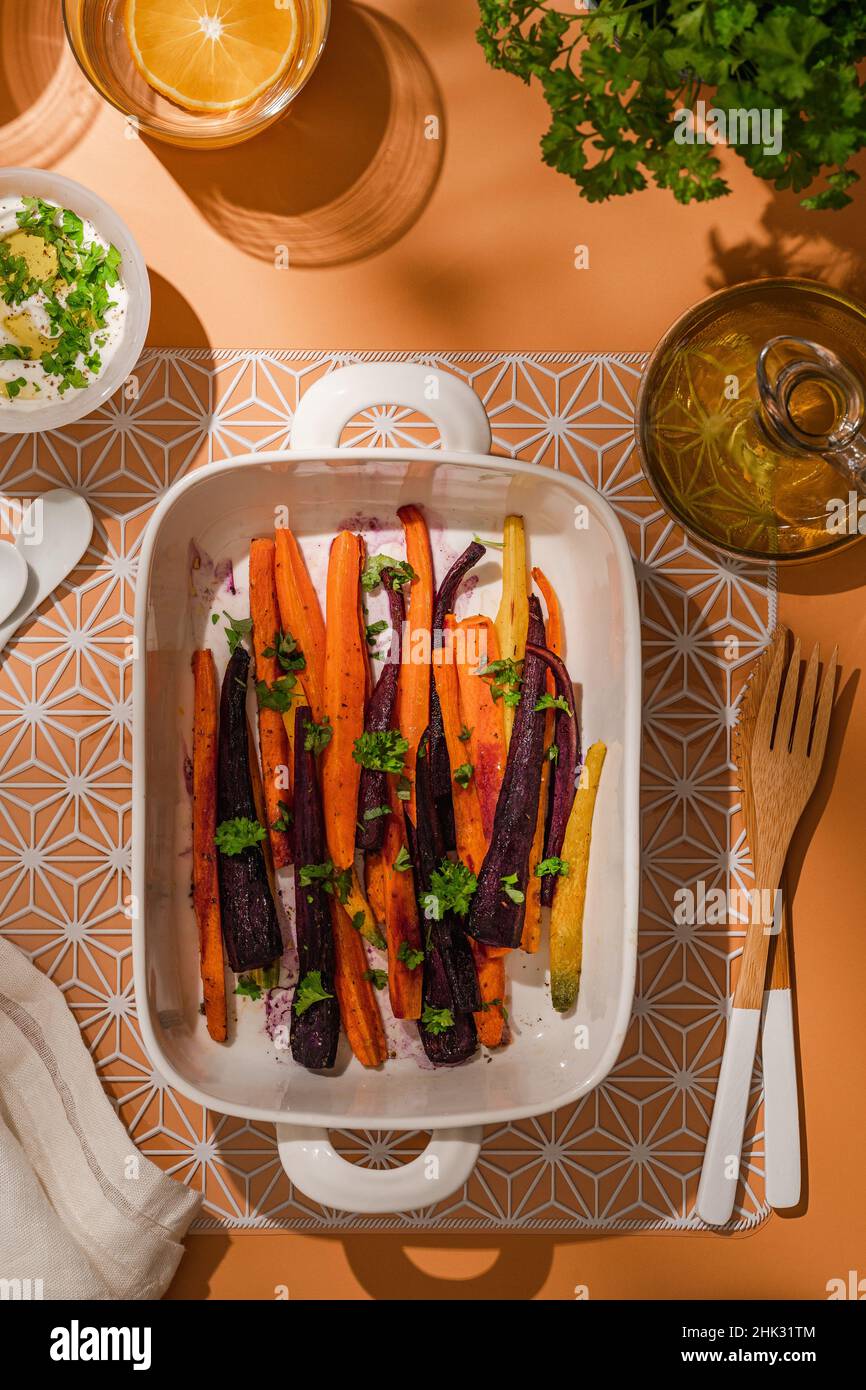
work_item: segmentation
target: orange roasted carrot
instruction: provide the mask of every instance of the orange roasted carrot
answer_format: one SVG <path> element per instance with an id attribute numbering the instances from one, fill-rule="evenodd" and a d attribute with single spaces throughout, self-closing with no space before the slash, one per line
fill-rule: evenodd
<path id="1" fill-rule="evenodd" d="M 447 614 L 445 620 L 442 647 L 433 653 L 433 673 L 442 714 L 444 732 L 452 777 L 452 795 L 458 856 L 475 875 L 480 871 L 487 845 L 482 823 L 474 766 L 471 762 L 469 744 L 471 739 L 460 738 L 464 728 L 460 706 L 458 676 L 456 662 L 455 619 L 453 614 Z"/>
<path id="2" fill-rule="evenodd" d="M 478 668 L 498 658 L 496 629 L 490 619 L 476 616 L 464 620 L 452 627 L 455 659 L 454 674 L 459 697 L 459 734 L 468 732 L 470 736 L 458 745 L 468 750 L 466 759 L 474 766 L 470 785 L 474 788 L 478 830 L 464 831 L 466 851 L 474 862 L 469 866 L 477 873 L 489 843 L 497 800 L 504 770 L 505 736 L 502 706 L 493 700 L 489 682 L 474 674 Z M 487 1007 L 474 1015 L 479 1039 L 484 1046 L 495 1047 L 502 1042 L 505 1024 L 504 1006 L 506 985 L 505 960 L 506 950 L 472 941 L 472 947 L 482 1000 Z M 454 695 L 444 697 L 437 683 L 447 742 L 451 720 L 446 710 Z M 461 840 L 460 800 L 455 786 L 453 799 L 459 853 Z M 446 619 L 446 629 L 453 625 Z M 449 759 L 453 759 L 449 742 Z"/>
<path id="3" fill-rule="evenodd" d="M 404 762 L 405 772 L 410 784 L 410 794 L 405 807 L 414 825 L 416 818 L 415 789 L 415 771 L 420 740 L 429 723 L 430 711 L 430 649 L 434 596 L 434 579 L 430 541 L 426 523 L 420 510 L 412 504 L 397 509 L 404 531 L 407 560 L 417 576 L 404 591 L 408 602 L 408 607 L 396 703 L 397 726 L 409 744 Z"/>
<path id="4" fill-rule="evenodd" d="M 392 1011 L 396 1018 L 419 1019 L 422 1011 L 422 934 L 412 868 L 408 856 L 408 845 L 401 803 L 394 792 L 393 777 L 387 778 L 391 814 L 386 821 L 382 855 L 384 878 L 384 895 L 388 964 L 389 992 Z"/>
<path id="5" fill-rule="evenodd" d="M 546 756 L 543 766 L 536 827 L 530 852 L 524 923 L 521 940 L 522 950 L 533 954 L 539 949 L 541 938 L 541 880 L 535 873 L 535 867 L 543 858 L 548 796 L 552 764 Z M 558 655 L 562 656 L 563 644 L 561 610 L 556 594 L 543 572 L 538 568 L 532 568 L 532 577 L 543 595 L 548 614 L 545 629 L 546 645 Z M 555 720 L 554 711 L 548 710 L 545 720 L 544 748 L 549 748 L 553 739 Z M 554 676 L 548 670 L 546 687 L 549 694 L 556 695 Z"/>
<path id="6" fill-rule="evenodd" d="M 358 591 L 361 567 L 362 548 L 359 538 L 349 531 L 342 531 L 332 543 L 328 565 L 324 681 L 324 711 L 331 724 L 332 736 L 321 756 L 321 767 L 327 842 L 332 861 L 337 869 L 345 869 L 354 863 L 358 792 L 361 768 L 353 756 L 354 744 L 364 731 L 365 675 L 365 654 L 362 648 L 358 617 Z"/>
<path id="7" fill-rule="evenodd" d="M 349 887 L 340 899 L 348 917 L 368 940 L 381 946 L 381 936 L 354 869 L 358 801 L 361 767 L 353 755 L 355 742 L 364 731 L 366 655 L 359 620 L 358 592 L 363 548 L 359 537 L 348 531 L 341 531 L 332 543 L 328 564 L 323 696 L 324 718 L 330 722 L 332 734 L 320 757 L 326 837 L 329 855 L 336 870 L 349 872 Z"/>
<path id="8" fill-rule="evenodd" d="M 506 749 L 502 700 L 493 700 L 490 682 L 474 673 L 482 666 L 498 659 L 499 653 L 495 626 L 489 618 L 474 615 L 456 624 L 457 672 L 462 719 L 469 731 L 468 748 L 479 805 L 483 832 L 488 843 L 492 831 L 497 801 L 504 772 Z"/>
<path id="9" fill-rule="evenodd" d="M 335 948 L 335 987 L 340 1007 L 342 1023 L 354 1055 L 365 1067 L 377 1067 L 387 1058 L 387 1043 L 373 985 L 365 976 L 369 967 L 361 938 L 338 903 L 331 900 L 331 914 Z"/>
<path id="10" fill-rule="evenodd" d="M 472 940 L 472 948 L 482 1001 L 486 1007 L 474 1014 L 479 1041 L 487 1047 L 496 1047 L 502 1043 L 505 1024 L 505 992 L 506 986 L 505 957 L 500 948 L 491 948 Z M 499 954 L 490 955 L 491 949 Z"/>
<path id="11" fill-rule="evenodd" d="M 206 1023 L 210 1037 L 222 1043 L 227 1038 L 227 1012 L 220 907 L 215 840 L 217 796 L 217 752 L 218 690 L 212 652 L 198 649 L 193 655 L 194 704 L 192 758 L 193 770 L 193 903 L 199 931 L 200 961 Z"/>
<path id="12" fill-rule="evenodd" d="M 365 885 L 367 898 L 376 919 L 379 923 L 385 924 L 385 908 L 384 865 L 381 851 L 370 851 L 365 856 Z"/>
<path id="13" fill-rule="evenodd" d="M 286 528 L 278 528 L 275 533 L 275 566 L 276 584 L 282 630 L 292 635 L 300 647 L 305 659 L 305 667 L 300 673 L 301 684 L 315 721 L 321 724 L 324 708 L 325 626 L 320 605 L 294 534 Z"/>
<path id="14" fill-rule="evenodd" d="M 280 869 L 292 861 L 291 837 L 285 829 L 276 829 L 292 805 L 289 741 L 282 713 L 259 704 L 258 713 L 259 746 L 268 836 L 275 867 Z M 284 675 L 277 656 L 281 627 L 275 581 L 275 544 L 269 539 L 253 539 L 250 548 L 250 603 L 256 680 L 270 687 Z"/>

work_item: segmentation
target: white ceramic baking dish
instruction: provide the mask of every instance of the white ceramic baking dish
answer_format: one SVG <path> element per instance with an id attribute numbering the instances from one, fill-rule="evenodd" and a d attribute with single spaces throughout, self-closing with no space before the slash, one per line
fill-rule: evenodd
<path id="1" fill-rule="evenodd" d="M 490 429 L 482 404 L 469 387 L 447 372 L 414 364 L 376 363 L 338 369 L 309 388 L 295 416 L 289 451 L 237 457 L 185 476 L 166 493 L 148 526 L 141 553 L 135 614 L 133 876 L 135 985 L 144 1041 L 160 1073 L 182 1093 L 215 1111 L 276 1124 L 282 1162 L 296 1187 L 326 1207 L 361 1212 L 412 1210 L 439 1202 L 467 1180 L 479 1151 L 482 1126 L 547 1112 L 573 1102 L 601 1082 L 617 1058 L 628 1024 L 634 984 L 638 912 L 640 679 L 639 617 L 631 557 L 619 522 L 601 495 L 574 477 L 489 455 Z M 585 920 L 585 954 L 579 1002 L 573 1017 L 554 1014 L 545 981 L 546 953 L 510 957 L 512 1045 L 452 1069 L 422 1069 L 411 1056 L 389 1061 L 380 1071 L 366 1071 L 343 1049 L 333 1074 L 314 1074 L 297 1066 L 264 1033 L 261 1006 L 239 1002 L 237 1029 L 227 1046 L 210 1041 L 201 1015 L 196 928 L 189 896 L 190 801 L 183 774 L 191 721 L 190 655 L 195 646 L 212 645 L 222 670 L 227 657 L 221 627 L 211 626 L 211 614 L 226 606 L 225 594 L 190 597 L 190 547 L 232 566 L 243 612 L 249 538 L 271 532 L 280 507 L 298 536 L 315 580 L 323 575 L 329 540 L 342 524 L 361 528 L 374 516 L 382 550 L 400 543 L 396 507 L 411 500 L 423 506 L 430 522 L 438 575 L 474 534 L 496 537 L 508 512 L 525 516 L 531 561 L 542 566 L 562 598 L 568 667 L 579 689 L 585 743 L 602 738 L 609 749 L 596 811 Z M 411 407 L 431 418 L 440 430 L 442 449 L 339 449 L 344 425 L 361 409 L 379 403 Z M 328 1129 L 432 1129 L 431 1146 L 403 1168 L 375 1172 L 340 1158 L 328 1140 Z M 461 610 L 495 612 L 501 570 L 497 556 L 479 566 L 477 587 Z"/>

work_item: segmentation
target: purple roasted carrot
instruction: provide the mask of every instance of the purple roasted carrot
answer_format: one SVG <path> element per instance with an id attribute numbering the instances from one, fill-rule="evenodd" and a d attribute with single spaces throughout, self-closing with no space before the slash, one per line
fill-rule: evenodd
<path id="1" fill-rule="evenodd" d="M 535 709 L 544 688 L 546 666 L 537 649 L 543 645 L 544 629 L 539 599 L 534 595 L 529 598 L 528 639 L 522 673 L 521 694 L 515 717 L 502 785 L 497 802 L 489 848 L 478 876 L 478 885 L 470 907 L 467 929 L 472 937 L 487 944 L 514 949 L 519 945 L 525 911 L 525 894 L 529 869 L 529 858 L 537 820 L 543 756 L 545 713 Z"/>
<path id="2" fill-rule="evenodd" d="M 545 837 L 544 858 L 560 856 L 567 824 L 576 793 L 576 775 L 580 754 L 579 733 L 571 680 L 563 660 L 544 646 L 527 644 L 527 649 L 544 661 L 553 673 L 558 695 L 562 697 L 568 706 L 568 712 L 560 710 L 557 714 L 555 738 L 558 754 L 553 783 L 550 814 Z M 558 880 L 557 875 L 546 875 L 541 882 L 541 903 L 546 906 L 551 905 Z"/>
<path id="3" fill-rule="evenodd" d="M 405 615 L 405 601 L 401 590 L 392 587 L 392 570 L 384 569 L 380 576 L 388 595 L 391 624 L 393 631 L 387 659 L 369 701 L 365 722 L 365 731 L 375 733 L 387 731 L 392 727 L 400 667 L 402 634 Z M 386 773 L 365 767 L 361 771 L 358 806 L 357 847 L 365 851 L 381 851 L 384 839 L 385 817 L 381 809 L 388 804 Z"/>

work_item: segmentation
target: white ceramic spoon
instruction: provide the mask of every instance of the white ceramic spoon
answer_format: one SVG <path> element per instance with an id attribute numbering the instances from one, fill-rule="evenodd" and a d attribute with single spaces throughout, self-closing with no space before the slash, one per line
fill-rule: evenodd
<path id="1" fill-rule="evenodd" d="M 86 500 L 68 489 L 54 489 L 35 499 L 24 515 L 14 548 L 26 564 L 26 584 L 17 606 L 0 625 L 0 653 L 18 628 L 63 580 L 78 563 L 89 545 L 93 527 L 92 514 Z"/>
<path id="2" fill-rule="evenodd" d="M 16 608 L 24 594 L 28 579 L 27 565 L 21 553 L 14 544 L 2 543 L 0 547 L 0 623 L 4 622 Z"/>

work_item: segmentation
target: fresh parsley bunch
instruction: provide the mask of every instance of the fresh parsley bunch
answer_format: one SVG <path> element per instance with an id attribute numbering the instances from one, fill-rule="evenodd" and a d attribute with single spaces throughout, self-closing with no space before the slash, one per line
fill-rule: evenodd
<path id="1" fill-rule="evenodd" d="M 847 189 L 860 178 L 849 162 L 866 142 L 866 102 L 855 64 L 866 54 L 866 0 L 601 0 L 595 8 L 578 14 L 553 0 L 478 0 L 482 22 L 477 34 L 489 63 L 529 82 L 538 79 L 551 110 L 551 124 L 541 143 L 544 161 L 572 178 L 589 201 L 599 201 L 645 188 L 650 180 L 684 203 L 713 199 L 730 192 L 711 144 L 676 144 L 674 112 L 693 105 L 700 94 L 721 110 L 763 108 L 782 111 L 782 147 L 778 154 L 766 153 L 760 143 L 734 146 L 753 172 L 781 189 L 803 190 L 823 175 L 823 187 L 801 201 L 809 209 L 837 209 L 852 201 Z"/>

